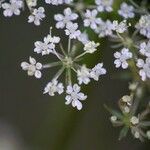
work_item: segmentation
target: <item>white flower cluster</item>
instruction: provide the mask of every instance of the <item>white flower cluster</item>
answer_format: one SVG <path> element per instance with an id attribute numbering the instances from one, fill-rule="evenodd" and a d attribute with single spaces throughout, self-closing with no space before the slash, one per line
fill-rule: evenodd
<path id="1" fill-rule="evenodd" d="M 139 75 L 140 75 L 142 80 L 145 81 L 146 79 L 150 79 L 150 42 L 149 40 L 146 44 L 146 42 L 142 42 L 139 47 L 139 50 L 140 54 L 144 56 L 145 57 L 145 61 L 143 57 L 142 60 L 140 57 L 137 61 L 137 64 L 136 64 L 139 69 L 140 69 L 139 71 Z"/>
<path id="2" fill-rule="evenodd" d="M 86 5 L 81 1 L 76 2 L 72 1 L 66 1 L 68 2 L 61 0 L 45 0 L 46 3 L 54 5 L 58 5 L 67 4 L 67 6 L 71 6 L 64 9 L 63 14 L 58 14 L 54 15 L 54 18 L 57 23 L 56 24 L 56 28 L 59 29 L 64 29 L 69 27 L 70 28 L 69 26 L 71 26 L 71 28 L 77 28 L 77 24 L 72 24 L 73 22 L 79 18 L 79 15 L 83 21 L 83 25 L 84 27 L 88 27 L 90 28 L 101 37 L 103 37 L 111 35 L 114 28 L 114 26 L 112 22 L 108 20 L 106 22 L 104 21 L 99 17 L 98 16 L 99 12 L 101 12 L 105 11 L 110 12 L 113 10 L 112 6 L 114 1 L 112 0 L 95 0 L 95 5 L 89 5 L 89 7 L 85 7 Z M 77 12 L 76 13 L 72 11 L 73 9 Z M 67 29 L 66 32 L 68 32 Z M 70 9 L 73 8 L 72 10 Z M 75 27 L 72 27 L 73 26 Z M 78 33 L 79 35 L 79 32 Z"/>
<path id="3" fill-rule="evenodd" d="M 58 6 L 56 5 L 68 4 L 74 1 L 72 0 L 45 0 L 45 3 L 53 5 L 55 5 Z"/>
<path id="4" fill-rule="evenodd" d="M 42 65 L 41 63 L 36 63 L 35 59 L 30 57 L 29 62 L 30 60 L 30 64 L 26 62 L 21 63 L 21 66 L 23 70 L 27 71 L 27 72 L 29 76 L 33 76 L 33 74 L 36 78 L 40 78 L 42 76 L 41 71 L 41 70 L 57 66 L 61 66 L 61 67 L 53 78 L 46 86 L 44 90 L 44 94 L 48 93 L 51 97 L 55 95 L 55 93 L 61 94 L 65 92 L 67 94 L 65 98 L 66 100 L 66 104 L 72 104 L 73 107 L 77 107 L 78 111 L 82 109 L 82 105 L 81 101 L 85 100 L 88 97 L 79 91 L 81 87 L 79 85 L 83 84 L 87 84 L 93 79 L 97 81 L 98 81 L 99 77 L 102 75 L 106 74 L 106 69 L 103 68 L 103 63 L 98 63 L 95 67 L 91 69 L 87 68 L 85 64 L 81 65 L 79 63 L 80 59 L 85 55 L 88 54 L 92 54 L 96 51 L 98 46 L 99 46 L 99 43 L 95 43 L 94 41 L 89 41 L 84 44 L 81 42 L 83 46 L 82 52 L 81 54 L 76 56 L 76 50 L 78 49 L 73 49 L 72 44 L 72 39 L 75 39 L 79 41 L 79 35 L 80 37 L 79 31 L 76 26 L 74 30 L 74 26 L 77 23 L 75 23 L 70 22 L 71 26 L 67 27 L 70 23 L 67 23 L 65 32 L 68 37 L 69 37 L 67 50 L 64 49 L 62 43 L 61 45 L 61 41 L 60 37 L 56 36 L 52 36 L 51 30 L 50 28 L 50 33 L 45 37 L 43 42 L 39 41 L 35 42 L 35 47 L 34 52 L 39 53 L 37 54 L 47 55 L 52 54 L 56 56 L 58 60 L 57 62 L 50 62 L 52 63 Z M 66 84 L 63 83 L 58 81 L 60 76 L 65 72 L 66 74 Z M 76 75 L 78 83 L 72 83 L 72 75 L 73 75 L 72 71 L 76 73 Z M 59 48 L 62 52 L 58 52 L 58 46 L 60 46 Z M 57 51 L 56 49 L 57 46 Z"/>
<path id="5" fill-rule="evenodd" d="M 10 17 L 14 15 L 18 15 L 17 16 L 21 14 L 21 10 L 22 10 L 25 4 L 26 3 L 28 7 L 30 12 L 31 12 L 31 14 L 28 18 L 28 22 L 30 23 L 34 22 L 34 24 L 38 26 L 40 25 L 40 21 L 44 20 L 42 19 L 45 18 L 45 11 L 43 7 L 35 8 L 37 5 L 37 0 L 10 0 L 9 2 L 5 2 L 5 0 L 2 0 L 0 4 L 4 10 L 3 13 L 5 17 Z"/>
<path id="6" fill-rule="evenodd" d="M 145 14 L 143 13 L 140 18 L 138 23 L 134 26 L 137 31 L 133 35 L 130 39 L 130 37 L 126 38 L 127 34 L 129 33 L 128 28 L 130 24 L 127 19 L 134 18 L 137 12 L 137 8 L 136 5 L 130 5 L 125 2 L 121 3 L 118 13 L 124 19 L 121 21 L 115 20 L 113 21 L 108 19 L 104 20 L 98 16 L 102 12 L 109 12 L 113 11 L 113 6 L 114 0 L 95 0 L 93 5 L 89 4 L 85 4 L 82 0 L 80 1 L 68 0 L 45 0 L 46 5 L 47 4 L 56 6 L 61 5 L 65 5 L 63 12 L 54 15 L 54 19 L 56 22 L 55 28 L 63 30 L 68 38 L 68 46 L 66 51 L 61 42 L 61 38 L 57 36 L 52 36 L 51 30 L 48 35 L 44 37 L 43 41 L 37 41 L 33 44 L 35 45 L 34 52 L 38 54 L 44 55 L 48 55 L 52 54 L 57 57 L 58 61 L 43 65 L 30 56 L 29 63 L 25 62 L 21 64 L 22 69 L 27 71 L 28 76 L 34 76 L 41 79 L 42 75 L 41 71 L 44 69 L 53 67 L 58 66 L 62 66 L 58 71 L 54 77 L 47 85 L 44 90 L 44 94 L 48 93 L 50 96 L 54 96 L 56 93 L 61 94 L 66 92 L 66 104 L 70 104 L 80 110 L 82 108 L 82 104 L 80 101 L 84 100 L 88 97 L 80 92 L 80 88 L 81 84 L 87 84 L 93 79 L 97 81 L 101 75 L 106 74 L 106 70 L 103 67 L 103 63 L 99 63 L 91 69 L 86 67 L 86 64 L 80 65 L 79 62 L 83 56 L 88 54 L 92 54 L 96 51 L 99 44 L 89 40 L 89 35 L 85 32 L 86 28 L 90 28 L 100 37 L 109 37 L 113 39 L 117 42 L 122 42 L 117 45 L 117 47 L 122 47 L 121 51 L 114 52 L 115 61 L 114 62 L 116 68 L 120 68 L 127 69 L 129 66 L 128 62 L 134 61 L 141 77 L 143 81 L 150 78 L 150 41 L 146 42 L 146 40 L 139 45 L 133 43 L 135 37 L 138 31 L 144 36 L 149 39 L 150 37 L 150 17 L 149 13 Z M 28 23 L 33 23 L 37 26 L 41 25 L 41 21 L 46 17 L 44 7 L 37 7 L 37 0 L 0 0 L 0 6 L 3 10 L 4 17 L 10 17 L 14 15 L 20 15 L 24 7 L 26 5 L 31 13 L 28 18 Z M 74 39 L 82 44 L 82 53 L 79 55 L 76 54 L 76 47 L 71 45 Z M 59 82 L 59 78 L 63 72 L 66 72 L 66 87 L 63 82 Z M 74 71 L 76 75 L 77 83 L 72 84 L 72 71 Z M 138 57 L 140 55 L 134 53 L 134 50 L 131 52 L 135 47 L 139 49 L 139 52 L 142 58 Z M 78 23 L 81 18 L 82 21 L 79 25 Z M 58 52 L 59 49 L 62 52 Z M 80 25 L 82 27 L 79 29 Z M 84 27 L 84 30 L 81 28 Z"/>
<path id="7" fill-rule="evenodd" d="M 136 100 L 135 100 L 133 95 L 132 94 L 130 95 L 126 95 L 122 97 L 119 101 L 119 107 L 121 111 L 120 113 L 119 111 L 110 109 L 110 111 L 112 115 L 110 119 L 112 123 L 115 127 L 123 127 L 122 129 L 126 128 L 128 129 L 127 132 L 123 132 L 123 134 L 121 129 L 120 135 L 121 137 L 119 138 L 123 138 L 125 136 L 121 136 L 128 133 L 129 129 L 134 137 L 134 138 L 139 139 L 142 141 L 146 138 L 149 139 L 149 127 L 148 120 L 145 119 L 147 119 L 150 112 L 149 108 L 147 108 L 143 111 L 137 114 L 137 108 L 135 111 L 134 107 L 135 109 Z M 148 113 L 143 113 L 146 112 Z M 136 107 L 138 107 L 137 105 Z M 127 121 L 124 121 L 125 120 Z"/>

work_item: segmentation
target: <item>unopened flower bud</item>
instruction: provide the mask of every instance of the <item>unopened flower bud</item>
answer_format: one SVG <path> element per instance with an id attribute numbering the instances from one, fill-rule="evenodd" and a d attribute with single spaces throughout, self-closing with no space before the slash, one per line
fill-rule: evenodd
<path id="1" fill-rule="evenodd" d="M 130 121 L 133 125 L 137 125 L 139 122 L 139 118 L 138 118 L 135 116 L 133 116 L 130 120 Z"/>

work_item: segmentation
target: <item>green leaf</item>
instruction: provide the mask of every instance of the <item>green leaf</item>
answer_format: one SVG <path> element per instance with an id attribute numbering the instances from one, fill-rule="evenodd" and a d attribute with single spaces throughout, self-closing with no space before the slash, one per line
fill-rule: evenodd
<path id="1" fill-rule="evenodd" d="M 129 127 L 125 127 L 127 126 L 123 127 L 121 131 L 120 130 L 119 140 L 120 140 L 125 137 L 126 137 L 127 134 L 129 130 Z"/>

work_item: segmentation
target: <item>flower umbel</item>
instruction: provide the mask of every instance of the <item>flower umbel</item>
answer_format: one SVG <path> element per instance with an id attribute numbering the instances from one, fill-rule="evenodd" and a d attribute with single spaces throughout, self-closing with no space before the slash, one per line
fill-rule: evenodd
<path id="1" fill-rule="evenodd" d="M 99 64 L 92 69 L 87 68 L 85 64 L 81 65 L 79 63 L 82 57 L 88 54 L 91 54 L 95 52 L 99 43 L 95 43 L 94 41 L 90 41 L 85 44 L 77 40 L 79 37 L 80 35 L 76 34 L 74 35 L 72 31 L 75 31 L 71 29 L 71 35 L 69 34 L 67 50 L 66 51 L 61 42 L 61 38 L 57 36 L 52 36 L 51 32 L 52 28 L 50 28 L 50 33 L 45 37 L 44 38 L 44 42 L 39 41 L 35 42 L 35 47 L 34 52 L 38 53 L 39 54 L 46 55 L 53 54 L 58 60 L 58 61 L 45 64 L 42 65 L 38 63 L 36 63 L 35 59 L 34 59 L 30 57 L 30 62 L 31 64 L 24 62 L 21 64 L 23 70 L 27 70 L 28 71 L 28 75 L 35 75 L 35 77 L 40 78 L 41 76 L 41 70 L 51 68 L 56 66 L 57 67 L 61 66 L 57 73 L 55 75 L 52 79 L 46 86 L 44 90 L 44 94 L 48 93 L 51 97 L 55 95 L 55 93 L 62 94 L 65 90 L 67 94 L 66 99 L 66 103 L 67 105 L 71 103 L 73 107 L 77 107 L 78 111 L 82 109 L 82 104 L 83 103 L 79 102 L 84 100 L 88 97 L 84 95 L 84 94 L 80 92 L 81 87 L 78 85 L 84 84 L 88 84 L 91 80 L 92 78 L 96 80 L 98 80 L 100 75 L 105 75 L 106 71 L 103 67 L 103 63 Z M 76 37 L 76 39 L 82 46 L 83 48 L 81 54 L 78 55 L 76 54 L 77 48 L 73 47 L 72 44 L 73 37 Z M 78 83 L 72 83 L 73 81 L 72 80 L 73 72 L 75 72 Z M 60 82 L 59 78 L 64 73 L 66 74 L 65 79 L 66 82 Z M 58 52 L 58 49 L 62 51 Z M 75 29 L 79 31 L 77 28 Z"/>

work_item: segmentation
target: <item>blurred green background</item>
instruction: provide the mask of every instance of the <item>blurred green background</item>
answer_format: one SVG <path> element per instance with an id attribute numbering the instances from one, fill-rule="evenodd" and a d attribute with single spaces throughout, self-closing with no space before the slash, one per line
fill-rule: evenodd
<path id="1" fill-rule="evenodd" d="M 93 82 L 83 90 L 89 95 L 88 100 L 85 101 L 83 110 L 78 111 L 70 106 L 66 106 L 65 104 L 64 96 L 52 97 L 42 94 L 44 88 L 47 82 L 49 82 L 54 74 L 53 69 L 43 73 L 43 78 L 40 80 L 27 76 L 27 74 L 21 70 L 20 64 L 23 60 L 27 61 L 29 56 L 34 56 L 39 62 L 44 62 L 44 58 L 33 53 L 34 42 L 38 40 L 42 40 L 44 36 L 48 34 L 50 25 L 54 27 L 55 23 L 53 20 L 53 15 L 59 12 L 62 12 L 63 7 L 51 7 L 41 3 L 46 9 L 46 18 L 39 27 L 36 27 L 32 24 L 27 24 L 27 18 L 30 12 L 26 9 L 19 17 L 5 18 L 0 12 L 0 150 L 127 150 L 149 150 L 150 146 L 148 142 L 141 143 L 137 140 L 133 139 L 130 135 L 125 139 L 118 142 L 119 128 L 113 128 L 109 120 L 110 115 L 103 107 L 104 104 L 117 108 L 117 100 L 125 94 L 128 94 L 128 81 L 124 81 L 116 78 L 114 78 L 114 73 L 118 72 L 113 65 L 113 51 L 110 47 L 110 42 L 106 40 L 101 40 L 101 44 L 100 51 L 87 59 L 90 67 L 94 66 L 97 63 L 103 61 L 108 73 L 106 76 L 101 78 L 99 82 Z M 60 30 L 53 29 L 54 35 L 60 35 Z M 121 1 L 117 0 L 114 6 L 116 9 Z M 116 17 L 115 14 L 107 17 Z M 49 57 L 50 62 L 53 58 Z"/>

